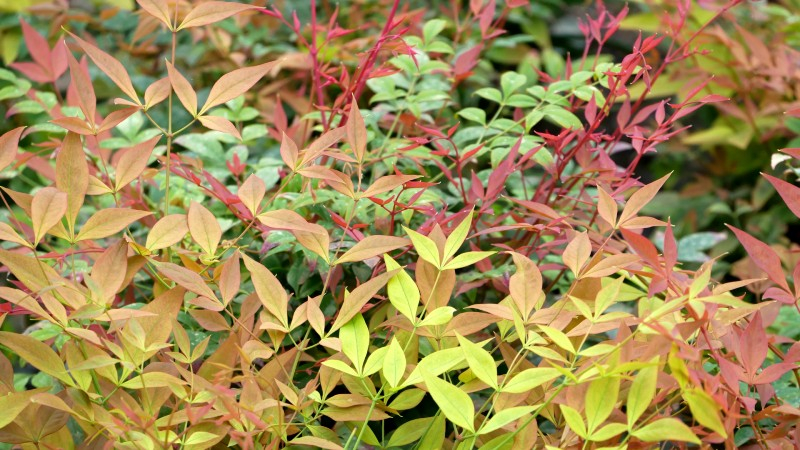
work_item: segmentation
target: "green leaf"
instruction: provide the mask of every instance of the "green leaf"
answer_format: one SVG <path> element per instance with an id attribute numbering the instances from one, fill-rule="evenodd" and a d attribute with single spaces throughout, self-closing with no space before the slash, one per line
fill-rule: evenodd
<path id="1" fill-rule="evenodd" d="M 497 89 L 493 88 L 482 88 L 475 92 L 475 94 L 481 97 L 489 100 L 499 104 L 502 103 L 503 99 L 502 93 Z"/>
<path id="2" fill-rule="evenodd" d="M 484 110 L 477 108 L 471 107 L 469 108 L 465 108 L 459 111 L 457 115 L 471 121 L 476 122 L 482 125 L 486 125 L 486 114 Z"/>
<path id="3" fill-rule="evenodd" d="M 444 266 L 443 270 L 457 269 L 470 266 L 496 253 L 495 251 L 477 251 L 475 252 L 467 252 L 457 256 Z"/>
<path id="4" fill-rule="evenodd" d="M 605 441 L 626 431 L 627 429 L 626 425 L 621 423 L 611 423 L 605 426 L 604 426 L 598 430 L 591 433 L 589 439 L 600 442 L 601 441 Z"/>
<path id="5" fill-rule="evenodd" d="M 412 443 L 420 439 L 426 432 L 434 419 L 430 416 L 425 418 L 415 419 L 407 422 L 398 427 L 393 433 L 388 442 L 387 447 L 401 447 Z"/>
<path id="6" fill-rule="evenodd" d="M 432 264 L 437 268 L 441 268 L 441 264 L 439 252 L 435 242 L 432 239 L 413 230 L 403 227 L 411 240 L 416 251 L 422 259 Z"/>
<path id="7" fill-rule="evenodd" d="M 674 418 L 663 418 L 649 424 L 637 430 L 632 431 L 631 435 L 644 442 L 656 442 L 679 441 L 688 442 L 700 445 L 700 441 L 687 425 Z"/>
<path id="8" fill-rule="evenodd" d="M 587 438 L 587 431 L 582 417 L 578 411 L 566 405 L 560 405 L 562 414 L 568 426 L 579 436 L 583 438 Z"/>
<path id="9" fill-rule="evenodd" d="M 487 434 L 499 429 L 512 422 L 530 413 L 536 409 L 536 406 L 521 406 L 517 407 L 514 407 L 502 410 L 493 415 L 491 419 L 487 422 L 478 430 L 478 434 Z"/>
<path id="10" fill-rule="evenodd" d="M 403 350 L 397 340 L 393 338 L 389 346 L 385 357 L 384 358 L 382 372 L 387 381 L 392 388 L 396 388 L 398 385 L 404 374 L 406 366 L 406 359 Z"/>
<path id="11" fill-rule="evenodd" d="M 501 391 L 505 393 L 525 393 L 541 385 L 557 378 L 562 375 L 560 371 L 554 368 L 531 368 L 520 372 L 503 385 Z"/>
<path id="12" fill-rule="evenodd" d="M 426 22 L 423 28 L 423 38 L 426 43 L 429 43 L 443 31 L 447 23 L 444 19 L 434 19 Z"/>
<path id="13" fill-rule="evenodd" d="M 572 354 L 575 354 L 575 349 L 568 336 L 561 331 L 549 326 L 543 325 L 538 326 L 556 345 Z"/>
<path id="14" fill-rule="evenodd" d="M 443 257 L 443 262 L 447 263 L 455 254 L 465 241 L 472 223 L 472 218 L 473 214 L 471 210 L 470 212 L 454 229 L 446 239 Z"/>
<path id="15" fill-rule="evenodd" d="M 350 360 L 358 372 L 361 373 L 369 348 L 369 330 L 363 317 L 361 314 L 357 314 L 354 318 L 341 327 L 339 331 L 339 337 L 341 341 L 342 351 Z"/>
<path id="16" fill-rule="evenodd" d="M 591 382 L 586 394 L 586 403 L 585 407 L 589 434 L 593 432 L 609 417 L 615 406 L 618 398 L 620 383 L 620 378 L 617 376 L 608 376 L 594 380 Z"/>
<path id="17" fill-rule="evenodd" d="M 456 332 L 456 336 L 470 368 L 475 376 L 488 385 L 496 390 L 498 388 L 497 379 L 497 370 L 495 362 L 490 353 L 485 350 L 479 345 L 472 342 Z"/>
<path id="18" fill-rule="evenodd" d="M 419 326 L 432 326 L 443 325 L 449 322 L 452 318 L 455 311 L 455 308 L 447 306 L 437 308 L 428 314 L 419 324 Z"/>
<path id="19" fill-rule="evenodd" d="M 505 99 L 509 98 L 514 92 L 523 86 L 527 83 L 527 79 L 524 75 L 514 72 L 505 72 L 501 77 L 501 88 Z"/>
<path id="20" fill-rule="evenodd" d="M 449 420 L 454 424 L 470 432 L 474 432 L 474 405 L 469 395 L 460 389 L 441 379 L 426 372 L 422 372 L 422 376 L 430 394 L 445 416 Z"/>
<path id="21" fill-rule="evenodd" d="M 389 347 L 384 347 L 374 350 L 376 351 L 371 352 L 365 363 L 362 373 L 363 376 L 369 376 L 379 371 L 383 366 L 385 357 L 388 351 Z"/>
<path id="22" fill-rule="evenodd" d="M 359 376 L 357 372 L 343 361 L 339 360 L 328 359 L 322 362 L 322 365 L 326 366 L 352 376 L 357 377 Z"/>
<path id="23" fill-rule="evenodd" d="M 465 358 L 461 348 L 455 347 L 437 351 L 426 356 L 421 360 L 403 384 L 403 387 L 419 383 L 423 381 L 422 370 L 433 376 L 437 376 L 449 370 L 455 366 L 463 362 Z"/>
<path id="24" fill-rule="evenodd" d="M 629 430 L 633 425 L 647 409 L 655 395 L 658 372 L 658 367 L 654 365 L 640 370 L 633 382 L 629 391 L 627 400 L 626 409 Z M 654 363 L 658 361 L 658 356 L 650 361 Z"/>
<path id="25" fill-rule="evenodd" d="M 387 271 L 398 270 L 397 274 L 392 277 L 388 282 L 387 287 L 387 291 L 390 302 L 398 311 L 413 323 L 416 319 L 417 310 L 421 299 L 420 291 L 411 277 L 398 263 L 387 254 L 383 256 Z"/>
<path id="26" fill-rule="evenodd" d="M 66 370 L 64 364 L 56 352 L 51 349 L 51 347 L 26 335 L 9 332 L 0 332 L 0 345 L 7 347 L 14 353 L 39 370 L 61 381 L 68 386 L 73 386 L 73 381 Z"/>
<path id="27" fill-rule="evenodd" d="M 694 418 L 703 426 L 720 434 L 724 438 L 728 437 L 719 414 L 720 406 L 704 391 L 696 388 L 691 390 L 683 392 L 683 397 L 687 402 Z"/>
<path id="28" fill-rule="evenodd" d="M 571 112 L 561 107 L 553 105 L 550 105 L 543 108 L 543 112 L 546 118 L 547 118 L 556 124 L 564 128 L 579 129 L 583 127 L 583 126 L 579 118 Z"/>

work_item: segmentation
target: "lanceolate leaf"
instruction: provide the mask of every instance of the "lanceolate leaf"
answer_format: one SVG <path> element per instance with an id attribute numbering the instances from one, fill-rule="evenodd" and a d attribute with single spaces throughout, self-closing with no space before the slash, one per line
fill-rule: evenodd
<path id="1" fill-rule="evenodd" d="M 143 10 L 163 23 L 170 29 L 172 29 L 172 18 L 175 12 L 171 13 L 168 7 L 168 2 L 164 0 L 137 0 L 137 2 Z"/>
<path id="2" fill-rule="evenodd" d="M 80 230 L 75 239 L 77 241 L 98 239 L 110 236 L 120 231 L 132 223 L 142 218 L 152 214 L 151 212 L 124 208 L 108 208 L 100 210 L 89 218 Z"/>
<path id="3" fill-rule="evenodd" d="M 638 190 L 628 199 L 619 219 L 618 223 L 622 226 L 624 226 L 624 222 L 632 218 L 648 203 L 653 199 L 661 187 L 667 180 L 671 174 L 669 174 L 649 184 L 644 186 Z"/>
<path id="4" fill-rule="evenodd" d="M 234 124 L 224 117 L 214 116 L 207 116 L 200 116 L 198 119 L 202 125 L 209 129 L 228 134 L 235 137 L 240 140 L 243 139 L 239 131 Z"/>
<path id="5" fill-rule="evenodd" d="M 491 387 L 496 389 L 498 387 L 497 380 L 497 369 L 490 353 L 483 349 L 480 345 L 476 344 L 456 333 L 459 343 L 471 370 L 476 377 Z"/>
<path id="6" fill-rule="evenodd" d="M 201 3 L 194 7 L 185 17 L 177 29 L 181 30 L 186 28 L 202 26 L 215 23 L 229 17 L 248 10 L 263 9 L 257 6 L 225 1 L 208 1 L 210 2 Z"/>
<path id="7" fill-rule="evenodd" d="M 0 332 L 0 345 L 8 348 L 27 362 L 39 370 L 61 381 L 69 386 L 73 385 L 73 381 L 66 371 L 64 364 L 57 354 L 47 345 L 29 336 L 21 334 L 9 332 Z"/>
<path id="8" fill-rule="evenodd" d="M 354 97 L 353 96 L 351 103 L 351 107 L 346 128 L 347 126 L 347 141 L 356 158 L 359 162 L 363 162 L 367 146 L 367 131 L 364 121 Z"/>
<path id="9" fill-rule="evenodd" d="M 455 386 L 437 377 L 426 372 L 422 372 L 422 376 L 429 392 L 447 419 L 456 425 L 470 432 L 474 432 L 474 405 L 468 394 Z"/>
<path id="10" fill-rule="evenodd" d="M 189 81 L 167 60 L 168 77 L 174 91 L 181 103 L 192 116 L 197 116 L 197 96 Z"/>
<path id="11" fill-rule="evenodd" d="M 83 204 L 89 181 L 88 164 L 83 149 L 81 138 L 77 134 L 69 132 L 62 142 L 61 149 L 56 159 L 56 187 L 67 194 L 67 223 L 71 233 L 74 229 L 75 221 Z"/>
<path id="12" fill-rule="evenodd" d="M 387 292 L 391 303 L 399 313 L 403 315 L 412 323 L 416 321 L 416 316 L 421 297 L 420 292 L 415 282 L 407 272 L 388 255 L 384 255 L 384 260 L 388 271 L 397 271 L 395 276 L 390 279 L 387 284 Z"/>
<path id="13" fill-rule="evenodd" d="M 250 273 L 256 293 L 261 302 L 270 314 L 278 318 L 283 326 L 288 328 L 289 324 L 288 319 L 288 305 L 289 297 L 275 276 L 264 266 L 245 255 L 242 256 L 245 266 Z"/>
<path id="14" fill-rule="evenodd" d="M 33 226 L 34 236 L 34 244 L 38 244 L 46 232 L 58 223 L 64 215 L 67 210 L 67 195 L 55 188 L 48 187 L 40 190 L 33 196 L 33 200 L 31 206 L 31 218 Z"/>
<path id="15" fill-rule="evenodd" d="M 448 237 L 445 244 L 443 255 L 443 260 L 446 264 L 454 256 L 465 240 L 472 224 L 472 210 L 454 229 Z"/>
<path id="16" fill-rule="evenodd" d="M 675 418 L 661 418 L 631 433 L 636 438 L 645 442 L 656 442 L 663 443 L 671 441 L 678 441 L 694 443 L 699 445 L 700 441 L 687 425 Z"/>
<path id="17" fill-rule="evenodd" d="M 791 292 L 784 275 L 780 258 L 774 250 L 766 244 L 760 241 L 744 231 L 730 225 L 728 226 L 734 233 L 756 265 L 767 274 L 769 278 L 787 292 Z"/>
<path id="18" fill-rule="evenodd" d="M 187 219 L 189 232 L 192 237 L 206 254 L 210 256 L 214 255 L 216 251 L 222 235 L 222 231 L 216 218 L 210 211 L 200 204 L 196 202 L 192 202 L 187 213 Z"/>
<path id="19" fill-rule="evenodd" d="M 139 177 L 146 167 L 152 153 L 161 136 L 160 135 L 127 149 L 118 160 L 116 165 L 115 190 L 118 191 Z"/>
<path id="20" fill-rule="evenodd" d="M 774 177 L 767 174 L 762 174 L 774 187 L 777 190 L 781 197 L 792 212 L 800 219 L 800 188 L 794 185 Z"/>
<path id="21" fill-rule="evenodd" d="M 24 131 L 25 127 L 19 127 L 3 134 L 0 138 L 0 171 L 4 170 L 7 167 L 15 160 L 18 150 L 18 144 L 23 131 Z"/>
<path id="22" fill-rule="evenodd" d="M 108 54 L 91 44 L 78 37 L 72 33 L 68 32 L 76 41 L 93 62 L 132 100 L 138 105 L 140 105 L 138 97 L 128 74 L 122 63 Z"/>
<path id="23" fill-rule="evenodd" d="M 383 255 L 385 253 L 409 245 L 410 241 L 404 238 L 392 236 L 384 236 L 374 235 L 366 237 L 357 243 L 334 262 L 334 264 L 339 264 L 349 262 L 363 261 L 367 259 Z"/>
<path id="24" fill-rule="evenodd" d="M 276 62 L 274 61 L 264 64 L 235 70 L 222 76 L 212 87 L 206 102 L 198 114 L 202 115 L 211 108 L 243 95 L 275 66 Z"/>
<path id="25" fill-rule="evenodd" d="M 147 237 L 145 246 L 148 250 L 153 251 L 171 246 L 182 240 L 188 232 L 188 227 L 186 215 L 180 214 L 172 214 L 163 217 L 152 227 Z"/>
<path id="26" fill-rule="evenodd" d="M 337 316 L 331 328 L 328 333 L 333 333 L 355 316 L 368 301 L 374 297 L 377 293 L 387 282 L 390 278 L 396 274 L 396 271 L 389 271 L 371 279 L 356 288 L 346 296 Z"/>
<path id="27" fill-rule="evenodd" d="M 262 179 L 254 174 L 251 174 L 240 187 L 237 194 L 243 204 L 251 214 L 256 215 L 266 192 L 266 186 Z"/>

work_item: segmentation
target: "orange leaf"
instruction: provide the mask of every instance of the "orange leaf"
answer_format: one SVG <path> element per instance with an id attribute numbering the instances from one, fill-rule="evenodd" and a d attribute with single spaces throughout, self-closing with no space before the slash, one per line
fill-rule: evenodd
<path id="1" fill-rule="evenodd" d="M 648 203 L 653 199 L 661 187 L 671 175 L 671 173 L 641 188 L 630 197 L 626 203 L 618 222 L 621 224 L 633 217 Z"/>
<path id="2" fill-rule="evenodd" d="M 338 264 L 349 262 L 363 261 L 370 258 L 376 257 L 393 250 L 409 245 L 411 242 L 407 239 L 401 237 L 373 235 L 366 237 L 357 243 L 333 263 Z"/>
<path id="3" fill-rule="evenodd" d="M 209 1 L 198 5 L 189 12 L 178 27 L 177 30 L 211 24 L 245 11 L 257 9 L 264 9 L 261 7 L 237 3 L 221 1 Z"/>
<path id="4" fill-rule="evenodd" d="M 68 201 L 66 194 L 53 187 L 47 187 L 38 191 L 33 197 L 31 208 L 31 214 L 34 236 L 34 245 L 38 243 L 47 231 L 58 223 L 64 215 L 67 210 Z"/>
<path id="5" fill-rule="evenodd" d="M 0 138 L 0 171 L 2 171 L 12 163 L 16 157 L 18 152 L 18 144 L 25 127 L 19 127 L 3 134 Z"/>
<path id="6" fill-rule="evenodd" d="M 210 256 L 214 255 L 216 251 L 222 235 L 222 231 L 216 218 L 210 211 L 200 204 L 196 202 L 192 202 L 188 210 L 187 219 L 189 231 L 190 235 L 206 254 Z"/>
<path id="7" fill-rule="evenodd" d="M 264 266 L 246 255 L 241 255 L 247 269 L 250 273 L 254 288 L 259 299 L 269 313 L 278 318 L 283 326 L 288 328 L 289 324 L 288 319 L 288 305 L 289 297 L 276 277 Z"/>
<path id="8" fill-rule="evenodd" d="M 295 171 L 297 163 L 298 155 L 298 149 L 296 144 L 283 132 L 282 139 L 280 149 L 280 153 L 283 160 L 289 168 Z"/>
<path id="9" fill-rule="evenodd" d="M 90 58 L 123 92 L 138 105 L 141 105 L 135 90 L 128 74 L 123 65 L 118 60 L 91 44 L 76 36 L 75 34 L 68 32 L 78 43 L 79 45 Z"/>
<path id="10" fill-rule="evenodd" d="M 522 315 L 523 320 L 527 320 L 532 310 L 538 306 L 543 299 L 542 282 L 542 277 L 540 271 L 530 258 L 518 253 L 512 252 L 511 254 L 517 269 L 515 273 L 510 277 L 509 284 L 509 288 L 510 294 Z"/>
<path id="11" fill-rule="evenodd" d="M 74 225 L 88 189 L 89 177 L 88 166 L 80 136 L 68 132 L 62 143 L 61 149 L 56 159 L 56 187 L 67 194 L 67 202 L 68 206 L 66 216 L 69 231 L 74 232 Z"/>
<path id="12" fill-rule="evenodd" d="M 273 68 L 276 62 L 274 61 L 256 66 L 238 69 L 224 75 L 213 85 L 206 101 L 199 114 L 202 115 L 211 108 L 243 95 L 245 93 Z"/>
<path id="13" fill-rule="evenodd" d="M 112 235 L 120 231 L 132 223 L 142 218 L 152 214 L 151 212 L 124 208 L 109 208 L 100 210 L 89 218 L 83 226 L 76 237 L 75 241 L 90 240 L 104 238 Z"/>
<path id="14" fill-rule="evenodd" d="M 582 276 L 586 278 L 598 278 L 610 275 L 620 270 L 624 267 L 640 259 L 637 255 L 619 254 L 607 257 L 588 269 Z"/>
<path id="15" fill-rule="evenodd" d="M 377 276 L 362 284 L 346 295 L 338 314 L 333 324 L 327 334 L 330 335 L 352 319 L 362 308 L 371 299 L 375 296 L 379 290 L 385 286 L 389 279 L 395 275 L 401 269 L 397 269 Z"/>
<path id="16" fill-rule="evenodd" d="M 135 113 L 141 108 L 138 107 L 129 107 L 113 111 L 106 116 L 102 121 L 97 130 L 97 134 L 105 132 L 115 127 L 129 117 Z"/>
<path id="17" fill-rule="evenodd" d="M 95 130 L 92 129 L 87 122 L 77 117 L 64 117 L 60 118 L 49 121 L 67 130 L 80 135 L 90 136 L 95 134 Z"/>
<path id="18" fill-rule="evenodd" d="M 79 106 L 84 114 L 86 121 L 90 124 L 94 124 L 96 117 L 96 97 L 93 86 L 88 75 L 81 67 L 71 52 L 67 52 L 67 55 L 70 71 L 71 82 L 73 85 L 77 94 Z"/>
<path id="19" fill-rule="evenodd" d="M 612 228 L 616 227 L 616 222 L 618 210 L 618 206 L 616 202 L 605 190 L 598 186 L 598 213 L 606 222 L 610 224 Z"/>
<path id="20" fill-rule="evenodd" d="M 263 181 L 259 177 L 254 174 L 251 174 L 240 187 L 237 194 L 245 207 L 255 216 L 264 197 L 266 192 L 266 187 Z"/>
<path id="21" fill-rule="evenodd" d="M 362 197 L 372 197 L 376 195 L 390 191 L 400 186 L 409 181 L 411 181 L 421 177 L 418 175 L 389 175 L 382 177 L 377 180 L 363 192 Z"/>
<path id="22" fill-rule="evenodd" d="M 128 262 L 127 257 L 128 245 L 124 240 L 120 240 L 117 244 L 111 246 L 98 257 L 92 268 L 90 278 L 98 285 L 103 296 L 103 301 L 110 306 L 114 296 L 121 288 L 125 279 Z"/>
<path id="23" fill-rule="evenodd" d="M 127 185 L 137 178 L 144 170 L 147 166 L 148 161 L 157 143 L 161 139 L 161 134 L 151 139 L 138 144 L 125 150 L 116 163 L 115 191 L 119 191 L 123 187 Z"/>
<path id="24" fill-rule="evenodd" d="M 168 61 L 166 62 L 168 73 L 168 77 L 175 93 L 182 104 L 192 116 L 196 116 L 197 112 L 197 96 L 191 85 L 181 73 Z"/>
<path id="25" fill-rule="evenodd" d="M 567 245 L 562 255 L 562 259 L 564 263 L 573 273 L 577 277 L 583 267 L 589 259 L 591 255 L 591 244 L 586 232 L 581 232 L 576 235 Z"/>
<path id="26" fill-rule="evenodd" d="M 200 116 L 198 119 L 202 125 L 209 129 L 222 132 L 233 136 L 242 141 L 242 137 L 239 131 L 232 122 L 225 118 L 217 116 Z"/>
<path id="27" fill-rule="evenodd" d="M 183 288 L 200 296 L 206 297 L 214 300 L 218 300 L 213 291 L 208 286 L 200 275 L 190 270 L 176 264 L 170 263 L 157 263 L 156 268 L 160 273 L 170 279 Z"/>
<path id="28" fill-rule="evenodd" d="M 347 135 L 347 141 L 359 162 L 363 161 L 365 155 L 367 143 L 367 132 L 365 124 L 354 96 L 351 103 L 351 108 L 350 113 L 346 127 Z"/>
<path id="29" fill-rule="evenodd" d="M 170 95 L 171 89 L 171 85 L 169 77 L 164 77 L 151 84 L 146 90 L 144 96 L 145 103 L 144 108 L 146 110 L 163 101 Z"/>
<path id="30" fill-rule="evenodd" d="M 224 305 L 227 305 L 236 295 L 240 288 L 241 282 L 240 259 L 239 251 L 234 251 L 233 255 L 222 264 L 218 284 Z"/>
<path id="31" fill-rule="evenodd" d="M 330 130 L 309 145 L 305 152 L 300 167 L 311 162 L 321 155 L 324 151 L 341 140 L 346 134 L 346 130 L 344 126 Z"/>
<path id="32" fill-rule="evenodd" d="M 186 216 L 182 214 L 172 214 L 163 217 L 156 222 L 151 229 L 148 235 L 145 246 L 148 250 L 153 251 L 168 247 L 182 240 L 189 231 Z"/>
<path id="33" fill-rule="evenodd" d="M 143 10 L 163 23 L 171 30 L 174 28 L 171 22 L 171 16 L 166 1 L 162 0 L 137 0 L 137 2 Z"/>

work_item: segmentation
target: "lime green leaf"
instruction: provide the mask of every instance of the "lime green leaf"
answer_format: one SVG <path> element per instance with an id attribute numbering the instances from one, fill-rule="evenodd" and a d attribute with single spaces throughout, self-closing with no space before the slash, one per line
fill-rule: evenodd
<path id="1" fill-rule="evenodd" d="M 7 347 L 14 353 L 33 366 L 43 372 L 61 381 L 69 386 L 73 386 L 73 381 L 68 374 L 62 361 L 56 352 L 52 350 L 49 346 L 27 335 L 20 334 L 9 332 L 0 332 L 0 345 Z"/>
<path id="2" fill-rule="evenodd" d="M 609 416 L 613 410 L 618 398 L 620 383 L 620 378 L 616 376 L 609 376 L 597 379 L 591 382 L 586 394 L 586 414 L 588 429 L 590 433 L 594 432 Z"/>
<path id="3" fill-rule="evenodd" d="M 397 340 L 393 337 L 383 362 L 383 374 L 390 386 L 393 388 L 397 387 L 404 374 L 406 366 L 406 359 L 403 350 Z"/>
<path id="4" fill-rule="evenodd" d="M 724 438 L 728 437 L 719 414 L 720 406 L 704 391 L 696 388 L 689 391 L 684 391 L 683 396 L 689 406 L 693 416 L 701 425 L 720 434 Z"/>
<path id="5" fill-rule="evenodd" d="M 441 263 L 438 249 L 434 241 L 428 237 L 408 228 L 404 227 L 411 240 L 416 251 L 422 259 L 432 264 L 437 268 L 441 268 Z"/>
<path id="6" fill-rule="evenodd" d="M 475 252 L 467 252 L 459 255 L 446 264 L 443 270 L 457 269 L 469 266 L 474 264 L 496 253 L 493 251 L 479 251 Z"/>
<path id="7" fill-rule="evenodd" d="M 633 428 L 633 425 L 646 410 L 654 397 L 656 390 L 656 384 L 658 372 L 658 367 L 654 365 L 640 370 L 632 384 L 627 399 L 626 410 L 629 428 Z M 651 362 L 656 362 L 659 357 L 655 357 Z"/>
<path id="8" fill-rule="evenodd" d="M 560 405 L 562 414 L 568 426 L 579 436 L 585 439 L 587 436 L 587 431 L 583 419 L 578 411 L 566 405 Z"/>
<path id="9" fill-rule="evenodd" d="M 452 318 L 455 311 L 455 308 L 447 306 L 437 308 L 427 315 L 419 324 L 419 326 L 430 326 L 443 325 L 449 322 Z"/>
<path id="10" fill-rule="evenodd" d="M 572 343 L 569 338 L 561 331 L 549 326 L 543 325 L 539 325 L 540 328 L 556 345 L 572 354 L 575 354 L 575 349 Z"/>
<path id="11" fill-rule="evenodd" d="M 476 377 L 494 389 L 498 389 L 497 378 L 497 370 L 495 362 L 490 353 L 485 350 L 479 345 L 472 342 L 468 339 L 456 333 L 459 343 L 471 370 Z"/>
<path id="12" fill-rule="evenodd" d="M 415 322 L 417 310 L 421 297 L 420 292 L 414 281 L 408 273 L 388 255 L 384 255 L 384 260 L 388 271 L 397 270 L 399 271 L 388 281 L 387 288 L 388 295 L 390 302 L 398 311 L 412 322 Z"/>
<path id="13" fill-rule="evenodd" d="M 560 371 L 554 368 L 534 368 L 527 369 L 519 373 L 503 385 L 501 391 L 507 393 L 525 393 L 545 383 L 555 379 L 562 375 Z"/>
<path id="14" fill-rule="evenodd" d="M 474 433 L 474 406 L 470 396 L 460 389 L 441 379 L 426 372 L 422 372 L 422 376 L 430 394 L 445 416 L 449 420 L 454 424 Z"/>
<path id="15" fill-rule="evenodd" d="M 410 385 L 419 383 L 423 381 L 422 370 L 433 376 L 437 376 L 449 370 L 458 364 L 462 363 L 465 359 L 463 351 L 457 347 L 437 351 L 426 356 L 421 360 L 403 384 L 403 387 Z"/>
<path id="16" fill-rule="evenodd" d="M 644 442 L 656 442 L 679 441 L 688 442 L 700 445 L 700 441 L 687 425 L 674 418 L 663 418 L 631 432 L 631 435 Z"/>
<path id="17" fill-rule="evenodd" d="M 516 420 L 532 412 L 537 407 L 533 406 L 519 406 L 505 409 L 494 414 L 488 422 L 478 430 L 478 434 L 487 434 L 499 429 Z"/>
<path id="18" fill-rule="evenodd" d="M 352 376 L 356 377 L 360 376 L 353 368 L 349 367 L 346 363 L 340 360 L 336 360 L 328 359 L 330 360 L 323 361 L 322 365 L 326 366 Z"/>
<path id="19" fill-rule="evenodd" d="M 363 317 L 361 314 L 357 314 L 353 319 L 340 328 L 339 333 L 339 337 L 341 341 L 342 351 L 350 360 L 358 372 L 361 373 L 369 348 L 369 330 Z"/>
<path id="20" fill-rule="evenodd" d="M 445 263 L 449 261 L 463 244 L 469 232 L 472 222 L 473 214 L 471 210 L 470 212 L 449 235 L 446 240 L 444 251 L 443 260 Z"/>

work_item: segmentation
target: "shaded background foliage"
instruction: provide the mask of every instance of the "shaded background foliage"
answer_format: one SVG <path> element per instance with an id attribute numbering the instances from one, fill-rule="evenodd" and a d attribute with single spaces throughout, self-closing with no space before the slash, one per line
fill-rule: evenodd
<path id="1" fill-rule="evenodd" d="M 369 388 L 354 387 L 348 370 L 362 370 L 346 344 L 361 348 L 364 322 L 368 344 L 389 353 L 394 342 L 423 356 L 444 350 L 439 339 L 413 341 L 390 292 L 346 324 L 336 322 L 349 296 L 394 266 L 375 252 L 365 264 L 335 264 L 366 237 L 405 237 L 404 226 L 428 236 L 440 247 L 466 222 L 470 239 L 455 246 L 470 252 L 514 250 L 515 253 L 479 254 L 457 271 L 424 257 L 424 240 L 381 244 L 412 271 L 422 296 L 443 309 L 423 308 L 418 318 L 453 316 L 445 341 L 497 359 L 501 377 L 526 364 L 542 377 L 531 389 L 564 375 L 516 413 L 529 414 L 545 395 L 567 389 L 558 407 L 532 422 L 547 438 L 542 443 L 647 446 L 647 441 L 706 442 L 731 446 L 781 445 L 796 438 L 797 303 L 781 264 L 791 273 L 796 264 L 798 221 L 760 171 L 796 182 L 795 163 L 776 149 L 795 147 L 800 118 L 785 114 L 797 108 L 797 6 L 794 2 L 320 2 L 315 10 L 289 1 L 172 35 L 160 22 L 126 1 L 0 3 L 2 132 L 26 125 L 24 144 L 13 166 L 2 171 L 2 186 L 18 193 L 36 193 L 58 176 L 55 148 L 64 150 L 64 130 L 52 121 L 66 117 L 87 117 L 65 57 L 57 56 L 64 38 L 93 86 L 104 119 L 119 110 L 120 87 L 92 58 L 81 58 L 87 47 L 64 33 L 62 27 L 121 60 L 140 94 L 167 75 L 166 58 L 175 64 L 202 106 L 214 85 L 227 72 L 279 59 L 247 95 L 230 99 L 211 112 L 227 121 L 199 127 L 173 79 L 174 109 L 164 102 L 94 136 L 88 132 L 83 144 L 90 150 L 91 192 L 102 193 L 119 180 L 121 156 L 129 149 L 153 151 L 135 184 L 92 197 L 80 214 L 86 217 L 113 206 L 158 213 L 121 227 L 149 260 L 128 260 L 128 267 L 137 267 L 113 305 L 136 310 L 153 298 L 165 298 L 162 276 L 193 292 L 178 269 L 204 275 L 204 282 L 221 289 L 223 266 L 249 254 L 291 293 L 292 317 L 313 302 L 329 324 L 282 388 L 260 386 L 298 407 L 312 397 L 325 357 L 346 365 L 344 383 L 332 382 L 332 393 L 370 400 Z M 653 400 L 655 411 L 643 419 L 664 420 L 657 403 L 693 427 L 692 431 L 670 422 L 667 434 L 635 435 L 633 422 L 621 432 L 591 439 L 600 426 L 580 432 L 584 415 L 625 422 L 579 404 L 595 406 L 603 390 L 619 391 L 620 378 L 604 377 L 567 387 L 569 369 L 590 371 L 606 345 L 628 342 L 613 320 L 644 319 L 672 300 L 697 302 L 679 315 L 687 329 L 699 318 L 691 314 L 722 315 L 725 333 L 678 346 L 663 329 L 659 355 L 637 348 L 619 362 L 631 372 L 624 381 L 649 379 L 642 357 L 657 357 L 672 383 Z M 258 290 L 257 269 L 245 262 L 250 277 L 227 317 L 198 300 L 176 314 L 175 349 L 200 362 L 232 350 L 228 335 L 246 328 L 236 318 L 270 324 L 257 332 L 270 344 L 252 344 L 247 351 L 285 355 L 317 329 L 305 324 L 282 335 L 279 311 L 262 312 L 256 320 L 252 290 Z M 433 391 L 386 429 L 353 426 L 373 413 L 324 402 L 306 420 L 320 427 L 302 436 L 353 446 L 360 441 L 392 447 L 396 427 L 439 427 L 442 409 L 442 443 L 503 449 L 505 435 L 481 438 L 461 434 L 473 427 L 444 408 Z M 39 246 L 42 254 L 70 280 L 83 284 L 98 262 L 86 254 L 116 247 L 102 235 L 76 256 L 71 247 L 50 236 Z M 485 424 L 490 410 L 484 408 L 517 404 L 485 389 L 498 381 L 471 361 L 448 384 L 437 377 L 457 364 L 431 374 L 451 396 L 459 379 L 473 395 Z M 168 251 L 149 242 L 157 223 L 168 212 L 217 224 L 218 237 L 205 242 L 189 230 Z M 538 314 L 566 312 L 556 328 L 551 322 L 514 323 L 505 308 L 514 303 L 523 311 L 528 305 L 513 292 L 512 274 L 543 280 Z M 71 348 L 60 328 L 4 303 L 5 329 Z M 19 389 L 59 386 L 58 377 L 41 368 L 13 372 L 13 384 Z M 727 223 L 771 244 L 776 259 L 753 243 L 742 248 Z M 298 153 L 284 146 L 289 139 L 302 151 L 322 141 L 316 164 L 297 164 Z M 359 157 L 357 132 L 340 130 L 362 114 L 367 144 Z M 24 37 L 20 17 L 46 39 L 46 49 Z M 472 348 L 453 332 L 479 341 L 495 337 L 490 353 Z M 163 133 L 149 121 L 183 131 L 172 140 L 150 141 Z M 50 80 L 33 65 L 49 58 L 60 72 Z M 339 332 L 341 353 L 329 345 L 331 327 L 349 330 L 350 341 Z M 710 277 L 720 282 L 767 279 L 706 289 Z M 17 225 L 20 209 L 2 211 L 6 223 Z M 512 445 L 524 445 L 516 436 L 537 431 L 518 423 Z M 301 213 L 293 229 L 283 221 L 287 210 Z M 75 437 L 88 432 L 73 421 L 66 426 Z M 92 388 L 109 401 L 118 389 Z M 266 208 L 247 208 L 246 194 L 258 205 L 266 198 Z M 203 422 L 179 439 L 207 431 Z M 374 389 L 386 388 L 385 365 Z M 777 367 L 758 380 L 761 365 Z M 160 267 L 157 262 L 180 262 L 178 269 Z M 653 85 L 644 76 L 665 70 Z M 114 177 L 103 173 L 104 163 L 117 169 Z M 425 386 L 436 392 L 437 381 L 425 378 Z M 547 362 L 565 362 L 558 373 Z"/>

